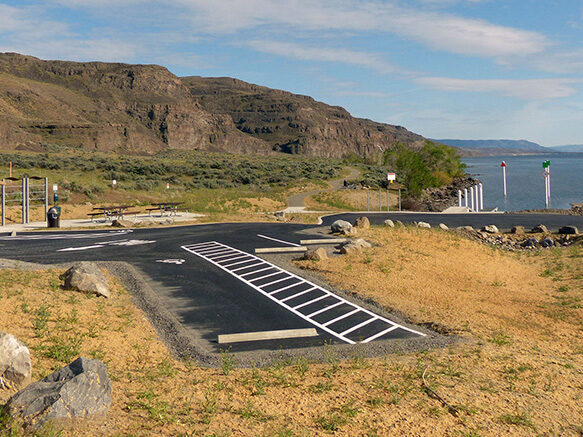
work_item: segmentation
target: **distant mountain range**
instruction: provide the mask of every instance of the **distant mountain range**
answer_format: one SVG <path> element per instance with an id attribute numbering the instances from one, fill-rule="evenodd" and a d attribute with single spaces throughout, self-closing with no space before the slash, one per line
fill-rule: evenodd
<path id="1" fill-rule="evenodd" d="M 470 140 L 448 139 L 431 139 L 433 141 L 456 147 L 462 156 L 491 156 L 507 154 L 516 155 L 537 154 L 552 153 L 554 150 L 530 141 L 524 140 L 495 139 L 489 140 Z"/>
<path id="2" fill-rule="evenodd" d="M 565 152 L 574 152 L 583 153 L 583 144 L 578 144 L 580 145 L 571 145 L 557 146 L 550 148 L 552 151 Z"/>

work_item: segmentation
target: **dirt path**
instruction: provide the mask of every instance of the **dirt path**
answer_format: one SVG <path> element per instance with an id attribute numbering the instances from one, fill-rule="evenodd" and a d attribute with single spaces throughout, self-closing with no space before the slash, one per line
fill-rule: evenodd
<path id="1" fill-rule="evenodd" d="M 287 198 L 288 208 L 285 210 L 291 212 L 296 212 L 304 210 L 306 207 L 305 203 L 305 199 L 310 196 L 324 192 L 335 191 L 339 189 L 343 186 L 344 180 L 352 180 L 356 179 L 361 175 L 361 171 L 354 168 L 349 168 L 350 172 L 348 176 L 341 178 L 334 179 L 329 182 L 329 188 L 317 190 L 295 194 Z"/>

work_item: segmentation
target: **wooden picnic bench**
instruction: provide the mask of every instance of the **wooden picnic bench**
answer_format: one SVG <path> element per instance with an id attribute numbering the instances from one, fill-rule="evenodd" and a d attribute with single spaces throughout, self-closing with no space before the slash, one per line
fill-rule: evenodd
<path id="1" fill-rule="evenodd" d="M 162 202 L 160 203 L 154 203 L 152 207 L 146 209 L 150 217 L 152 211 L 160 211 L 160 215 L 163 216 L 165 212 L 168 212 L 170 217 L 171 215 L 177 216 L 178 207 L 185 202 Z"/>
<path id="2" fill-rule="evenodd" d="M 127 211 L 128 208 L 131 208 L 131 205 L 116 205 L 118 206 L 98 207 L 94 207 L 93 210 L 98 212 L 87 213 L 89 217 L 90 215 L 92 223 L 96 216 L 103 216 L 105 221 L 112 220 L 112 218 L 123 219 L 125 215 L 130 214 L 138 214 L 140 211 Z"/>

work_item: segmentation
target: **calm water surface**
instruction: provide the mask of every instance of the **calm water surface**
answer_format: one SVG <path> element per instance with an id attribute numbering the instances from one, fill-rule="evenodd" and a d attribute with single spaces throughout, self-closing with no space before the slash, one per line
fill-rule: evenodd
<path id="1" fill-rule="evenodd" d="M 501 210 L 512 211 L 526 209 L 540 209 L 545 207 L 545 188 L 542 164 L 543 160 L 550 160 L 551 178 L 551 208 L 570 208 L 570 203 L 583 203 L 583 154 L 558 154 L 531 156 L 503 156 L 491 157 L 463 158 L 463 162 L 467 165 L 467 172 L 476 177 L 484 184 L 484 201 L 485 209 L 492 209 L 497 207 Z M 508 194 L 506 200 L 503 195 L 503 184 L 502 169 L 500 165 L 502 161 L 506 161 L 507 190 Z"/>

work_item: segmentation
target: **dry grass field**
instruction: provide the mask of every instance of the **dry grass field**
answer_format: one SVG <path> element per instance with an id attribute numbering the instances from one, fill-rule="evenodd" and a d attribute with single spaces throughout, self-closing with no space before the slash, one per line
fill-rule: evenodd
<path id="1" fill-rule="evenodd" d="M 318 262 L 299 262 L 298 266 L 322 274 L 330 283 L 378 301 L 381 305 L 400 312 L 411 321 L 435 327 L 442 332 L 460 335 L 462 340 L 447 348 L 373 358 L 357 355 L 348 360 L 339 360 L 330 346 L 323 351 L 323 362 L 310 362 L 302 357 L 260 368 L 237 368 L 236 357 L 224 352 L 220 368 L 205 368 L 173 358 L 125 290 L 116 284 L 110 300 L 96 298 L 60 289 L 59 271 L 32 272 L 0 270 L 0 330 L 12 332 L 29 346 L 33 361 L 33 381 L 83 355 L 104 360 L 113 383 L 113 404 L 107 417 L 73 424 L 57 424 L 42 431 L 42 435 L 91 435 L 286 436 L 342 435 L 349 436 L 435 435 L 472 436 L 509 435 L 581 435 L 583 431 L 583 313 L 581 299 L 583 280 L 582 247 L 527 253 L 505 253 L 451 233 L 405 227 L 392 229 L 374 228 L 360 233 L 378 245 L 362 253 Z M 20 436 L 19 427 L 3 417 L 0 435 Z M 14 392 L 0 392 L 0 405 Z M 431 393 L 438 393 L 451 409 Z"/>

